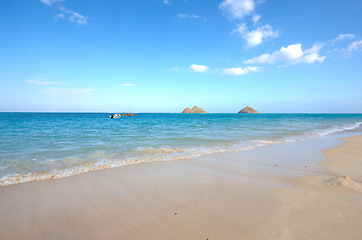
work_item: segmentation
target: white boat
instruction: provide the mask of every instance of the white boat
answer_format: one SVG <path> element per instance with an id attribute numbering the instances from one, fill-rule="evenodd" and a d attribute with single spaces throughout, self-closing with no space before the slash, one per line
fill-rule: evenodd
<path id="1" fill-rule="evenodd" d="M 120 118 L 121 118 L 121 114 L 116 114 L 108 116 L 111 118 L 109 119 Z"/>

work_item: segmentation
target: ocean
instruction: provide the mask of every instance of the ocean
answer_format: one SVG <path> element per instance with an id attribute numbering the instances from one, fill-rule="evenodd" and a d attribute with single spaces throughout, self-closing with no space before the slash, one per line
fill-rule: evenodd
<path id="1" fill-rule="evenodd" d="M 215 153 L 234 151 L 245 151 L 270 144 L 280 144 L 317 138 L 337 132 L 358 128 L 362 123 L 362 114 L 210 114 L 150 113 L 141 113 L 136 116 L 122 117 L 118 119 L 109 119 L 109 113 L 0 113 L 0 186 L 40 180 L 66 177 L 91 171 L 144 163 L 179 160 Z"/>

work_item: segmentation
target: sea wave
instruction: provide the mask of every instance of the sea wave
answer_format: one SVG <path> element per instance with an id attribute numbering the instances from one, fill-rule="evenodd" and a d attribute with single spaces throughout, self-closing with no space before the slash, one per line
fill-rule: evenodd
<path id="1" fill-rule="evenodd" d="M 139 148 L 135 151 L 134 156 L 124 157 L 118 157 L 115 155 L 110 155 L 104 152 L 97 152 L 88 157 L 87 162 L 89 163 L 84 164 L 84 159 L 73 157 L 68 157 L 67 159 L 74 164 L 72 167 L 63 169 L 57 169 L 49 171 L 12 174 L 0 177 L 0 186 L 3 186 L 34 181 L 56 179 L 72 176 L 88 172 L 114 168 L 130 165 L 155 162 L 180 160 L 197 157 L 210 154 L 226 152 L 239 152 L 246 151 L 267 145 L 276 144 L 288 143 L 313 139 L 325 136 L 334 133 L 343 131 L 356 129 L 362 125 L 362 122 L 356 122 L 356 123 L 343 126 L 338 126 L 315 130 L 307 131 L 297 135 L 286 136 L 274 139 L 254 140 L 247 141 L 224 145 L 209 146 L 190 148 L 167 148 L 163 147 L 159 148 Z"/>

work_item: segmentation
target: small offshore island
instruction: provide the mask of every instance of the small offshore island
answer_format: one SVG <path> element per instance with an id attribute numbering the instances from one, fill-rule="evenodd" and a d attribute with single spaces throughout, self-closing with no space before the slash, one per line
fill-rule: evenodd
<path id="1" fill-rule="evenodd" d="M 260 113 L 258 111 L 254 110 L 255 109 L 248 107 L 250 106 L 248 106 L 244 108 L 237 113 Z"/>
<path id="2" fill-rule="evenodd" d="M 188 108 L 186 108 L 181 112 L 184 113 L 208 113 L 208 112 L 201 108 L 199 108 L 196 106 L 195 105 L 192 109 Z"/>
<path id="3" fill-rule="evenodd" d="M 195 105 L 192 109 L 188 108 L 186 108 L 181 112 L 184 113 L 208 113 L 208 112 L 201 108 L 199 108 L 196 106 Z M 248 106 L 246 106 L 246 107 L 239 111 L 238 113 L 259 113 L 259 112 Z"/>

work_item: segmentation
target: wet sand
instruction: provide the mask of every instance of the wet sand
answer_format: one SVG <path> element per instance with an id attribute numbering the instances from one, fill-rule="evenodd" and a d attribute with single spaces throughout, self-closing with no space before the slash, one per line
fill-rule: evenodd
<path id="1" fill-rule="evenodd" d="M 89 173 L 61 179 L 20 184 L 0 188 L 0 239 L 205 239 L 361 239 L 362 203 L 361 179 L 362 165 L 362 135 L 346 138 L 348 142 L 324 152 L 325 158 L 319 149 L 328 141 L 322 139 L 289 144 L 272 145 L 241 153 L 221 153 L 187 160 L 136 165 Z"/>

